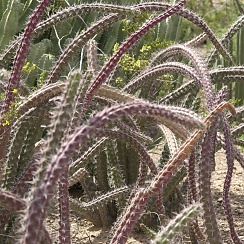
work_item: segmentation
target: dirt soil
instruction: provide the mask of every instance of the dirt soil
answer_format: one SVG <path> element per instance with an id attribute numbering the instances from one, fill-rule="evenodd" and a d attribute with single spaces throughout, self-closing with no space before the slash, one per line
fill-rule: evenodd
<path id="1" fill-rule="evenodd" d="M 226 162 L 225 155 L 223 151 L 216 152 L 216 169 L 212 176 L 212 189 L 215 206 L 217 213 L 218 222 L 222 237 L 223 237 L 223 243 L 228 244 L 233 243 L 230 238 L 228 224 L 225 217 L 222 204 L 222 191 L 225 177 L 226 173 Z M 230 197 L 234 221 L 236 230 L 239 235 L 241 240 L 244 242 L 244 194 L 243 195 L 244 187 L 243 179 L 244 177 L 244 171 L 241 167 L 239 163 L 235 161 L 234 171 L 232 179 L 231 188 L 229 193 Z M 71 216 L 72 243 L 97 244 L 104 243 L 108 235 L 109 231 L 103 230 L 95 227 L 89 222 L 79 217 Z M 128 243 L 141 244 L 139 243 L 145 244 L 150 243 L 149 239 L 142 233 L 134 233 L 127 242 Z M 57 232 L 57 221 L 54 219 L 49 219 L 48 224 L 52 228 L 52 233 Z M 187 241 L 183 241 L 182 243 L 190 243 Z"/>

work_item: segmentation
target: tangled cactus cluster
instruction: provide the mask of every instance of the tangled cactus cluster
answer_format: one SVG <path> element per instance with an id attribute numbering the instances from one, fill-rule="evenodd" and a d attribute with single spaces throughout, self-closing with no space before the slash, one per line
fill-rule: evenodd
<path id="1" fill-rule="evenodd" d="M 102 3 L 78 4 L 56 11 L 46 18 L 42 17 L 52 0 L 40 0 L 38 4 L 28 0 L 29 5 L 35 8 L 21 34 L 1 50 L 0 63 L 2 74 L 0 78 L 1 99 L 0 142 L 0 243 L 21 243 L 30 244 L 54 242 L 45 221 L 49 216 L 52 203 L 58 208 L 59 226 L 57 236 L 59 243 L 71 243 L 70 211 L 87 219 L 97 226 L 111 229 L 107 242 L 124 244 L 132 231 L 141 227 L 150 232 L 152 243 L 174 243 L 184 227 L 192 243 L 204 243 L 217 244 L 224 243 L 218 225 L 211 190 L 211 175 L 215 166 L 215 152 L 222 147 L 226 152 L 227 172 L 223 188 L 223 205 L 232 240 L 236 244 L 242 243 L 235 229 L 229 195 L 235 158 L 244 168 L 244 158 L 239 149 L 243 144 L 243 126 L 244 105 L 235 108 L 229 101 L 229 86 L 244 89 L 240 84 L 244 79 L 243 55 L 237 53 L 244 50 L 243 33 L 244 19 L 243 15 L 231 26 L 221 40 L 217 38 L 207 24 L 196 14 L 185 7 L 186 0 L 181 0 L 173 4 L 161 2 L 145 2 L 125 6 Z M 127 77 L 121 74 L 121 58 L 141 45 L 142 38 L 153 30 L 159 29 L 158 35 L 166 32 L 170 41 L 155 54 L 141 71 L 131 75 L 122 88 L 115 87 L 117 77 Z M 96 13 L 96 17 L 90 25 L 79 29 L 63 43 L 55 43 L 60 46 L 60 54 L 48 54 L 51 43 L 56 38 L 45 39 L 49 30 L 53 28 L 58 37 L 58 28 L 71 19 L 82 19 L 81 15 Z M 114 31 L 119 29 L 121 23 L 146 14 L 145 22 L 123 38 L 116 36 L 119 46 L 112 52 L 116 39 L 105 38 L 106 57 L 102 56 L 99 40 L 110 28 Z M 204 33 L 185 43 L 174 43 L 171 37 L 176 38 L 176 34 L 168 34 L 178 30 L 182 18 L 200 28 Z M 205 60 L 198 52 L 196 47 L 207 39 L 211 40 L 214 48 Z M 239 38 L 237 52 L 230 52 L 229 45 L 236 34 Z M 68 190 L 77 185 L 83 190 L 78 200 Z M 169 93 L 161 93 L 165 83 L 170 84 Z M 221 59 L 229 66 L 215 68 Z M 160 159 L 151 155 L 156 150 L 161 155 Z M 0 45 L 7 42 L 3 35 Z M 149 218 L 146 210 L 152 213 Z M 25 11 L 29 10 L 26 2 Z M 9 5 L 6 11 L 11 12 Z"/>

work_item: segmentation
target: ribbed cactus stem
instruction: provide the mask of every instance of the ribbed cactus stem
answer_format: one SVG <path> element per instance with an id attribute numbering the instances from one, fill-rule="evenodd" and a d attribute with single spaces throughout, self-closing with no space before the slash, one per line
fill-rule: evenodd
<path id="1" fill-rule="evenodd" d="M 84 168 L 79 168 L 75 173 L 70 176 L 69 177 L 69 187 L 73 186 L 74 185 L 79 182 L 80 182 L 88 175 L 88 171 Z"/>
<path id="2" fill-rule="evenodd" d="M 80 168 L 86 167 L 86 162 L 90 161 L 88 160 L 90 159 L 98 153 L 102 148 L 106 146 L 108 139 L 106 138 L 102 138 L 94 144 L 87 150 L 86 151 L 83 155 L 73 162 L 70 165 L 69 169 L 70 175 L 76 175 L 77 171 L 79 171 Z"/>
<path id="3" fill-rule="evenodd" d="M 109 122 L 122 116 L 136 114 L 140 113 L 144 114 L 161 116 L 173 120 L 177 121 L 180 123 L 189 123 L 195 126 L 196 121 L 198 126 L 202 127 L 202 122 L 197 119 L 194 121 L 188 117 L 188 121 L 186 115 L 182 115 L 178 116 L 176 111 L 172 111 L 165 106 L 155 105 L 144 103 L 137 104 L 128 104 L 111 107 L 99 113 L 90 120 L 87 125 L 81 127 L 68 137 L 68 140 L 63 143 L 63 145 L 59 151 L 53 158 L 46 171 L 44 181 L 42 181 L 41 185 L 34 190 L 33 197 L 28 208 L 28 213 L 26 216 L 25 229 L 22 241 L 24 243 L 35 243 L 39 239 L 40 231 L 46 213 L 46 209 L 52 195 L 54 187 L 63 171 L 64 166 L 75 150 L 78 149 L 80 142 L 86 143 L 85 142 L 96 134 L 97 130 Z"/>
<path id="4" fill-rule="evenodd" d="M 235 127 L 231 130 L 231 135 L 237 137 L 242 135 L 244 131 L 244 123 L 241 124 Z"/>
<path id="5" fill-rule="evenodd" d="M 208 37 L 222 56 L 232 62 L 232 58 L 226 47 L 230 47 L 232 37 L 237 31 L 237 62 L 244 60 L 240 57 L 242 30 L 244 19 L 242 15 L 220 42 L 205 22 L 195 14 L 184 7 L 186 0 L 170 1 L 174 3 L 147 2 L 131 5 L 131 0 L 125 1 L 123 6 L 108 4 L 85 4 L 75 5 L 59 11 L 60 3 L 52 9 L 57 13 L 46 18 L 38 26 L 38 23 L 51 0 L 29 0 L 27 5 L 18 0 L 8 0 L 25 12 L 30 12 L 32 7 L 38 6 L 31 15 L 22 34 L 18 34 L 4 54 L 0 54 L 0 67 L 13 67 L 7 85 L 5 78 L 0 81 L 0 93 L 5 92 L 5 96 L 0 103 L 0 183 L 3 189 L 0 189 L 0 243 L 10 242 L 13 235 L 20 244 L 53 243 L 45 226 L 45 219 L 49 213 L 49 206 L 53 197 L 59 200 L 59 243 L 71 244 L 70 208 L 100 226 L 109 227 L 117 216 L 124 209 L 111 233 L 110 244 L 124 244 L 136 226 L 150 200 L 154 201 L 154 205 L 149 207 L 160 221 L 164 223 L 164 203 L 170 200 L 169 212 L 176 201 L 183 202 L 183 197 L 178 186 L 188 172 L 188 204 L 194 204 L 185 209 L 160 232 L 152 243 L 165 243 L 176 242 L 180 231 L 186 224 L 192 231 L 192 243 L 202 242 L 212 244 L 223 244 L 218 226 L 211 194 L 211 164 L 214 160 L 216 142 L 225 149 L 228 167 L 223 189 L 223 204 L 232 239 L 235 244 L 243 243 L 236 233 L 229 196 L 235 157 L 244 169 L 244 158 L 234 145 L 244 145 L 244 140 L 239 138 L 232 141 L 231 136 L 239 137 L 244 128 L 244 124 L 237 124 L 231 131 L 223 113 L 227 107 L 234 116 L 235 108 L 228 102 L 222 102 L 228 95 L 226 87 L 217 92 L 212 87 L 224 82 L 243 81 L 244 69 L 240 66 L 210 70 L 206 64 L 213 64 L 217 56 L 215 50 L 208 60 L 204 60 L 190 45 L 197 45 Z M 178 37 L 181 17 L 199 27 L 204 33 L 184 45 L 176 44 L 159 51 L 166 44 L 159 38 L 164 32 L 166 40 Z M 172 72 L 180 75 L 175 81 L 183 82 L 182 75 L 188 76 L 193 80 L 178 86 L 173 82 L 174 91 L 162 98 L 160 102 L 176 104 L 183 99 L 183 107 L 165 106 L 144 101 L 158 99 L 163 91 L 164 75 Z M 69 198 L 68 187 L 80 182 L 86 196 L 83 203 Z M 124 69 L 128 62 L 120 62 L 122 57 L 138 42 L 139 47 L 128 55 L 136 58 L 136 65 L 131 65 L 129 70 Z M 164 140 L 165 158 L 157 164 L 150 155 Z M 134 33 L 127 35 L 121 28 L 124 24 L 121 20 L 131 21 L 129 17 L 133 17 L 133 26 L 129 26 L 129 31 L 144 22 Z M 152 51 L 151 47 L 158 52 L 147 69 L 141 72 L 141 65 Z M 192 107 L 199 112 L 201 107 L 200 101 L 207 102 L 208 117 L 204 118 L 186 107 Z M 110 53 L 116 39 L 123 39 L 118 49 L 105 62 L 103 53 Z M 201 233 L 196 216 L 203 209 L 203 223 L 205 227 L 205 236 Z M 228 117 L 233 124 L 241 121 L 244 114 L 244 109 L 240 106 L 236 119 Z M 82 23 L 83 30 L 79 29 L 80 13 L 89 14 L 89 21 Z M 195 163 L 199 163 L 199 192 L 197 192 L 195 178 Z M 121 79 L 128 84 L 121 90 L 109 85 L 117 83 Z M 143 36 L 151 32 L 155 33 L 148 40 L 151 45 L 144 45 Z M 71 71 L 80 59 L 80 68 L 87 68 L 85 72 Z M 27 55 L 30 62 L 38 68 L 33 71 L 28 65 L 24 66 Z M 88 42 L 87 56 L 82 53 L 77 61 L 76 57 Z M 62 25 L 63 20 L 66 27 L 70 22 L 75 23 L 69 33 Z M 8 57 L 19 46 L 13 64 Z M 61 30 L 54 30 L 54 36 L 46 31 L 56 25 Z M 44 143 L 40 150 L 35 146 L 40 137 Z M 57 62 L 49 72 L 55 57 L 47 52 L 55 53 Z M 224 133 L 216 133 L 220 121 Z M 52 41 L 59 42 L 58 46 L 51 50 Z M 36 39 L 33 47 L 29 54 L 31 39 Z M 99 39 L 99 56 L 94 38 Z M 4 31 L 8 39 L 8 25 L 4 25 Z M 0 8 L 0 14 L 5 13 L 3 22 L 8 12 Z M 233 89 L 240 95 L 238 83 Z M 37 83 L 38 88 L 33 91 L 31 87 Z M 19 24 L 23 27 L 24 14 Z M 104 62 L 104 67 L 99 67 L 99 61 Z M 114 36 L 106 36 L 107 32 L 112 32 Z M 47 33 L 49 40 L 42 40 Z M 61 50 L 66 45 L 58 57 L 57 50 Z M 167 18 L 167 23 L 159 23 Z M 202 87 L 205 97 L 201 97 Z M 172 61 L 181 59 L 182 63 Z M 50 74 L 45 82 L 46 73 Z M 41 73 L 40 80 L 35 79 Z M 7 2 L 3 0 L 2 8 Z M 201 200 L 201 205 L 195 203 Z M 109 107 L 101 111 L 104 106 Z M 97 190 L 101 195 L 97 197 Z M 20 223 L 18 213 L 22 219 Z M 22 74 L 24 79 L 20 82 Z M 75 34 L 78 28 L 80 32 Z M 139 72 L 133 75 L 133 71 Z M 145 135 L 140 132 L 146 131 Z"/>
<path id="6" fill-rule="evenodd" d="M 69 120 L 72 114 L 72 109 L 74 105 L 73 100 L 76 94 L 78 85 L 81 78 L 81 74 L 77 71 L 74 71 L 70 76 L 67 83 L 65 93 L 63 94 L 62 101 L 61 105 L 56 109 L 56 114 L 50 129 L 48 138 L 45 146 L 41 156 L 40 165 L 38 169 L 38 175 L 39 175 L 36 179 L 36 185 L 39 185 L 38 180 L 39 182 L 42 178 L 42 174 L 44 173 L 46 165 L 48 164 L 52 155 L 55 154 L 58 145 L 60 145 L 62 137 L 64 136 L 65 132 L 66 129 L 67 131 L 67 125 L 69 124 Z"/>
<path id="7" fill-rule="evenodd" d="M 225 47 L 222 43 L 218 41 L 218 39 L 209 27 L 207 23 L 196 14 L 190 10 L 185 8 L 181 8 L 178 12 L 178 16 L 179 15 L 193 23 L 204 31 L 215 47 L 227 60 L 232 61 L 232 57 L 231 56 L 225 48 Z M 151 11 L 164 11 L 173 6 L 167 3 L 149 2 L 150 3 L 145 2 L 137 5 L 136 8 L 140 9 L 142 11 L 147 11 L 147 9 Z"/>
<path id="8" fill-rule="evenodd" d="M 97 211 L 94 211 L 90 208 L 86 209 L 79 201 L 72 198 L 70 198 L 70 209 L 77 214 L 84 217 L 85 218 L 90 221 L 96 226 L 102 226 L 101 220 L 100 216 Z"/>
<path id="9" fill-rule="evenodd" d="M 118 188 L 123 186 L 126 185 L 125 182 L 124 174 L 122 172 L 121 168 L 119 164 L 119 158 L 117 154 L 116 145 L 116 141 L 111 140 L 106 149 L 108 159 L 109 163 L 109 170 L 108 175 L 109 173 L 110 184 L 112 187 L 113 188 Z M 117 202 L 118 209 L 123 209 L 121 208 L 125 205 L 122 204 L 126 201 L 125 200 L 124 196 L 122 196 L 118 198 L 118 204 Z"/>
<path id="10" fill-rule="evenodd" d="M 209 130 L 207 131 L 202 144 L 201 159 L 199 163 L 199 193 L 201 200 L 202 205 L 203 203 L 203 216 L 205 228 L 206 236 L 207 234 L 207 239 L 210 244 L 223 244 L 217 222 L 216 216 L 211 193 L 210 184 L 212 168 L 212 163 L 213 157 L 215 150 L 215 143 L 214 145 L 216 134 L 216 124 L 215 126 L 211 126 Z"/>
<path id="11" fill-rule="evenodd" d="M 94 11 L 97 12 L 103 12 L 107 15 L 110 13 L 117 13 L 125 15 L 130 15 L 135 14 L 140 12 L 134 8 L 130 6 L 121 6 L 112 4 L 100 3 L 91 3 L 89 4 L 82 4 L 76 5 L 62 9 L 45 20 L 39 23 L 35 31 L 36 36 L 38 36 L 44 32 L 46 30 L 54 25 L 70 18 L 75 17 L 81 14 L 83 14 Z"/>
<path id="12" fill-rule="evenodd" d="M 4 104 L 1 111 L 1 117 L 9 110 L 11 105 L 15 101 L 15 96 L 14 89 L 19 89 L 20 78 L 20 74 L 24 64 L 27 54 L 29 50 L 32 34 L 43 13 L 45 9 L 52 0 L 42 0 L 31 16 L 24 31 L 18 50 L 15 57 L 14 62 L 13 68 L 9 79 L 7 88 L 5 94 Z M 1 122 L 0 127 L 0 135 L 3 135 L 0 145 L 0 168 L 2 168 L 3 159 L 5 155 L 6 146 L 8 143 L 10 132 L 9 128 L 5 126 L 4 128 Z M 1 177 L 1 170 L 0 172 L 0 179 Z"/>
<path id="13" fill-rule="evenodd" d="M 125 15 L 132 15 L 140 13 L 140 10 L 135 9 L 134 7 L 128 6 L 120 6 L 111 4 L 101 3 L 92 3 L 90 4 L 80 4 L 65 8 L 52 15 L 48 18 L 39 23 L 36 27 L 33 34 L 33 39 L 37 38 L 47 30 L 56 24 L 69 19 L 73 17 L 76 17 L 84 13 L 84 14 L 95 11 L 96 12 L 104 12 L 105 14 L 112 13 L 117 13 Z M 14 52 L 18 45 L 21 40 L 21 35 L 16 38 L 16 39 L 12 41 L 3 54 L 0 54 L 0 64 L 6 68 L 11 59 L 11 56 Z"/>
<path id="14" fill-rule="evenodd" d="M 194 80 L 192 80 L 190 81 L 185 83 L 181 85 L 181 86 L 170 93 L 168 94 L 160 100 L 160 103 L 165 103 L 163 102 L 169 103 L 174 102 L 181 98 L 185 95 L 191 92 L 195 91 L 199 89 L 198 85 L 196 84 Z"/>
<path id="15" fill-rule="evenodd" d="M 123 89 L 123 91 L 132 92 L 134 92 L 142 86 L 152 80 L 155 80 L 155 78 L 159 77 L 163 74 L 170 72 L 175 73 L 180 73 L 184 75 L 190 76 L 197 84 L 200 84 L 201 82 L 200 78 L 195 69 L 187 65 L 177 62 L 167 62 L 156 66 L 150 67 L 143 73 L 133 79 L 128 83 L 126 85 Z"/>
<path id="16" fill-rule="evenodd" d="M 160 231 L 157 234 L 155 238 L 151 243 L 154 244 L 168 244 L 172 243 L 172 242 L 178 233 L 181 232 L 184 227 L 190 222 L 200 213 L 201 209 L 201 205 L 196 203 L 189 206 L 185 208 L 173 219 L 169 222 L 169 224 Z"/>
<path id="17" fill-rule="evenodd" d="M 58 236 L 60 243 L 67 244 L 71 244 L 71 239 L 70 220 L 70 216 L 69 201 L 68 182 L 68 164 L 66 164 L 58 184 L 59 188 L 58 194 L 59 206 L 59 236 Z"/>
<path id="18" fill-rule="evenodd" d="M 227 172 L 226 177 L 224 182 L 223 197 L 223 203 L 226 216 L 229 225 L 231 237 L 233 241 L 235 244 L 239 244 L 243 243 L 240 239 L 238 235 L 235 230 L 235 226 L 232 214 L 230 202 L 229 197 L 229 190 L 231 185 L 231 181 L 233 172 L 234 164 L 234 151 L 233 144 L 231 139 L 230 128 L 228 123 L 226 119 L 224 117 L 222 121 L 223 123 L 224 134 L 225 140 L 226 149 L 227 167 Z"/>
<path id="19" fill-rule="evenodd" d="M 244 169 L 244 158 L 241 152 L 235 147 L 234 148 L 234 156 L 235 158 L 243 169 Z M 223 136 L 218 134 L 217 136 L 219 144 L 226 150 L 226 147 Z"/>
<path id="20" fill-rule="evenodd" d="M 172 193 L 175 189 L 182 181 L 187 174 L 187 170 L 185 166 L 182 166 L 172 177 L 164 188 L 163 191 L 163 195 L 164 201 L 168 201 L 167 200 Z"/>
<path id="21" fill-rule="evenodd" d="M 49 103 L 44 105 L 36 108 L 31 115 L 34 117 L 29 117 L 30 124 L 28 127 L 28 132 L 25 139 L 21 142 L 26 146 L 24 146 L 22 151 L 20 157 L 18 164 L 18 172 L 17 179 L 21 175 L 25 168 L 28 162 L 32 159 L 35 149 L 35 145 L 42 137 L 44 130 L 46 124 L 49 123 L 49 115 L 47 111 L 49 106 L 48 107 Z"/>
<path id="22" fill-rule="evenodd" d="M 121 91 L 118 89 L 114 87 L 110 86 L 106 84 L 102 84 L 99 89 L 95 91 L 95 95 L 96 95 L 107 98 L 107 99 L 111 99 L 115 101 L 123 102 L 136 101 L 142 101 L 142 99 L 140 99 L 137 97 L 128 93 Z"/>
<path id="23" fill-rule="evenodd" d="M 91 72 L 93 77 L 95 77 L 99 71 L 98 55 L 97 50 L 97 45 L 96 41 L 92 39 L 88 42 L 87 53 L 87 63 L 88 67 L 87 70 Z"/>
<path id="24" fill-rule="evenodd" d="M 47 84 L 53 83 L 57 81 L 63 68 L 67 64 L 69 60 L 73 55 L 76 52 L 81 49 L 81 47 L 85 45 L 87 41 L 99 32 L 105 29 L 120 19 L 124 19 L 124 15 L 120 15 L 115 13 L 114 14 L 110 14 L 102 18 L 89 27 L 86 31 L 82 33 L 72 40 L 72 41 L 65 49 L 54 66 L 49 75 L 46 81 Z"/>
<path id="25" fill-rule="evenodd" d="M 17 193 L 19 195 L 23 195 L 26 191 L 28 188 L 28 182 L 30 182 L 33 178 L 38 166 L 38 161 L 40 160 L 39 156 L 35 156 L 37 155 L 33 156 L 33 159 L 26 167 L 12 190 L 13 193 Z"/>
<path id="26" fill-rule="evenodd" d="M 63 91 L 65 89 L 66 85 L 64 82 L 57 82 L 54 84 L 47 85 L 42 87 L 36 91 L 32 93 L 23 101 L 19 105 L 16 109 L 17 118 L 18 117 L 19 117 L 28 111 L 32 108 L 41 106 L 43 104 L 47 103 L 49 99 L 53 98 L 56 96 L 60 95 Z"/>
<path id="27" fill-rule="evenodd" d="M 123 132 L 118 131 L 106 130 L 99 130 L 97 133 L 97 135 L 103 136 L 107 136 L 111 139 L 120 139 L 130 144 L 139 154 L 141 158 L 150 169 L 153 174 L 157 174 L 157 168 L 154 162 L 154 161 L 148 153 L 145 147 L 135 138 L 131 134 Z"/>
<path id="28" fill-rule="evenodd" d="M 200 130 L 196 132 L 182 145 L 177 153 L 164 167 L 154 178 L 148 188 L 137 192 L 131 202 L 129 207 L 128 207 L 126 212 L 120 222 L 119 226 L 115 232 L 113 237 L 110 243 L 112 244 L 119 243 L 125 243 L 129 234 L 133 229 L 140 215 L 143 210 L 149 199 L 149 196 L 153 194 L 157 194 L 159 189 L 162 189 L 167 183 L 172 176 L 178 169 L 182 164 L 187 157 L 189 153 L 202 135 L 203 131 Z"/>
<path id="29" fill-rule="evenodd" d="M 15 178 L 17 175 L 18 168 L 17 164 L 19 160 L 18 159 L 21 153 L 23 146 L 23 142 L 26 136 L 26 134 L 30 125 L 30 120 L 26 119 L 19 124 L 19 126 L 15 127 L 15 130 L 11 139 L 10 142 L 9 150 L 6 156 L 5 161 L 4 175 L 2 179 L 1 178 L 2 183 L 1 185 L 2 187 L 10 190 L 14 184 L 15 182 Z"/>
<path id="30" fill-rule="evenodd" d="M 230 41 L 233 36 L 243 27 L 244 19 L 244 15 L 242 15 L 238 17 L 238 18 L 227 31 L 221 39 L 221 44 L 226 47 Z M 208 66 L 211 66 L 215 62 L 218 52 L 219 51 L 215 48 L 209 55 L 207 59 Z"/>
<path id="31" fill-rule="evenodd" d="M 37 192 L 44 192 L 37 187 L 40 186 L 43 179 L 43 177 L 47 165 L 50 161 L 53 154 L 55 154 L 57 147 L 61 142 L 62 137 L 63 138 L 66 127 L 69 122 L 70 116 L 71 116 L 73 103 L 72 104 L 73 99 L 76 94 L 79 81 L 81 77 L 80 73 L 75 71 L 70 75 L 67 86 L 66 91 L 63 96 L 62 104 L 58 109 L 56 117 L 50 129 L 49 136 L 45 145 L 45 150 L 42 151 L 40 162 L 39 162 L 37 175 L 34 182 L 37 190 L 30 193 L 31 196 L 36 202 Z M 40 238 L 40 233 L 42 226 L 42 224 L 38 225 L 34 225 L 38 228 L 34 229 L 33 230 L 33 226 L 29 225 L 30 232 L 22 238 L 23 243 L 36 243 Z M 36 222 L 42 223 L 42 218 Z M 28 226 L 28 220 L 29 219 L 25 220 Z M 44 202 L 47 202 L 44 200 L 47 197 L 43 197 Z M 44 209 L 46 207 L 43 205 Z"/>
<path id="32" fill-rule="evenodd" d="M 26 206 L 26 202 L 22 199 L 10 192 L 4 191 L 5 190 L 0 190 L 0 206 L 2 206 L 12 211 L 18 211 L 23 210 Z"/>
<path id="33" fill-rule="evenodd" d="M 126 186 L 122 187 L 121 187 L 107 193 L 99 196 L 94 199 L 91 201 L 87 203 L 83 203 L 81 206 L 83 206 L 84 209 L 89 210 L 96 209 L 96 206 L 101 205 L 119 197 L 119 195 L 124 194 L 124 195 L 128 195 L 128 193 L 130 190 L 130 188 Z"/>
<path id="34" fill-rule="evenodd" d="M 184 5 L 186 1 L 187 0 L 180 0 L 177 4 L 171 7 L 163 13 L 148 22 L 142 26 L 139 30 L 135 32 L 129 37 L 126 40 L 118 49 L 102 69 L 91 85 L 89 89 L 86 94 L 86 96 L 83 103 L 83 108 L 82 113 L 86 110 L 89 103 L 96 89 L 98 89 L 102 83 L 106 80 L 117 65 L 119 61 L 126 51 L 127 51 L 145 34 L 163 20 L 172 15 L 181 9 Z"/>
<path id="35" fill-rule="evenodd" d="M 140 228 L 144 231 L 142 232 L 146 233 L 146 235 L 152 238 L 154 238 L 156 236 L 156 232 L 152 230 L 142 223 L 140 223 Z"/>
<path id="36" fill-rule="evenodd" d="M 164 61 L 173 56 L 178 55 L 182 55 L 183 57 L 187 57 L 193 64 L 200 79 L 200 83 L 204 90 L 209 110 L 212 110 L 214 102 L 215 94 L 214 94 L 210 75 L 204 61 L 193 48 L 188 47 L 184 45 L 178 44 L 175 45 L 173 45 L 158 53 L 151 62 L 150 66 L 151 65 L 157 64 L 160 60 L 160 62 Z"/>
<path id="37" fill-rule="evenodd" d="M 190 201 L 191 204 L 193 201 L 197 201 L 197 196 L 196 179 L 196 173 L 195 169 L 196 165 L 196 151 L 194 150 L 191 155 L 188 162 L 188 195 L 189 195 L 188 197 Z"/>
<path id="38" fill-rule="evenodd" d="M 149 197 L 152 193 L 157 193 L 159 188 L 160 189 L 165 186 L 173 175 L 183 163 L 186 158 L 188 158 L 189 154 L 197 143 L 204 133 L 204 130 L 198 130 L 189 138 L 185 142 L 179 149 L 175 156 L 170 160 L 168 162 L 160 172 L 155 176 L 150 185 L 147 189 L 142 190 L 136 194 L 126 212 L 122 218 L 121 217 L 120 223 L 110 243 L 113 244 L 118 243 L 124 243 L 127 239 L 128 234 L 132 231 L 138 218 L 143 210 L 148 201 Z M 205 120 L 207 127 L 211 126 L 211 125 L 215 120 L 216 116 L 221 113 L 224 108 L 229 108 L 232 113 L 235 113 L 235 108 L 229 103 L 223 102 L 216 107 L 207 117 Z"/>
<path id="39" fill-rule="evenodd" d="M 31 16 L 28 22 L 21 40 L 14 62 L 13 69 L 11 73 L 10 78 L 8 82 L 8 86 L 6 91 L 4 104 L 3 111 L 4 112 L 5 112 L 9 109 L 11 102 L 13 102 L 15 96 L 13 92 L 13 88 L 18 89 L 19 85 L 20 77 L 20 73 L 25 61 L 27 54 L 29 50 L 32 34 L 42 15 L 45 9 L 51 1 L 52 0 L 42 0 Z"/>
<path id="40" fill-rule="evenodd" d="M 25 113 L 17 119 L 17 121 L 13 125 L 13 131 L 9 146 L 7 155 L 5 156 L 5 160 L 4 177 L 0 180 L 2 180 L 2 187 L 10 190 L 15 183 L 16 179 L 19 178 L 19 174 L 22 173 L 23 169 L 31 156 L 33 155 L 33 149 L 34 145 L 41 135 L 43 131 L 40 125 L 44 122 L 43 119 L 43 112 L 46 108 L 45 106 L 41 106 L 35 109 L 34 108 L 30 109 Z"/>

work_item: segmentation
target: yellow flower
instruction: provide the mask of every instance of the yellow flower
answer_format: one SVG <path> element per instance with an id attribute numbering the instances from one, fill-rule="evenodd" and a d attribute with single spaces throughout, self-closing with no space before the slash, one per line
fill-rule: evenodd
<path id="1" fill-rule="evenodd" d="M 10 121 L 8 120 L 6 120 L 5 123 L 2 124 L 2 126 L 5 126 L 10 125 Z"/>
<path id="2" fill-rule="evenodd" d="M 13 89 L 13 94 L 17 94 L 18 92 L 18 90 L 17 89 Z"/>

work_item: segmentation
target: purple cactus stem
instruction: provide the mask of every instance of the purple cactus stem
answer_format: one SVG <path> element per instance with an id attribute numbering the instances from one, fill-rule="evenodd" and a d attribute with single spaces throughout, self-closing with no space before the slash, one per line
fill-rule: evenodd
<path id="1" fill-rule="evenodd" d="M 186 2 L 186 0 L 180 0 L 177 4 L 173 6 L 166 11 L 150 21 L 143 25 L 140 29 L 135 32 L 129 37 L 127 39 L 118 49 L 102 69 L 88 90 L 84 99 L 82 113 L 84 113 L 96 89 L 100 88 L 99 87 L 109 76 L 118 63 L 120 59 L 126 51 L 130 48 L 146 33 L 152 28 L 163 20 L 172 15 L 178 11 L 183 7 Z"/>
<path id="2" fill-rule="evenodd" d="M 24 65 L 25 60 L 29 50 L 32 34 L 42 15 L 45 9 L 51 1 L 52 0 L 42 0 L 39 4 L 30 18 L 28 23 L 26 27 L 22 38 L 18 49 L 15 57 L 14 62 L 13 68 L 8 82 L 8 86 L 6 91 L 4 104 L 3 108 L 3 112 L 6 112 L 9 108 L 11 104 L 14 100 L 15 95 L 13 92 L 13 88 L 17 89 L 19 86 L 20 78 L 20 74 L 22 69 Z"/>
<path id="3" fill-rule="evenodd" d="M 29 50 L 32 34 L 42 15 L 45 9 L 52 0 L 42 0 L 31 16 L 24 31 L 20 44 L 15 57 L 12 71 L 9 79 L 7 88 L 5 94 L 5 98 L 3 106 L 1 112 L 1 117 L 9 110 L 11 105 L 15 99 L 15 95 L 13 92 L 14 89 L 18 89 L 20 81 L 20 74 L 22 69 L 24 65 L 25 60 Z M 8 143 L 10 132 L 9 126 L 2 126 L 2 123 L 0 123 L 0 136 L 3 137 L 0 144 L 0 169 L 4 156 L 5 156 L 6 146 Z M 0 172 L 0 179 L 1 177 L 1 170 Z"/>
<path id="4" fill-rule="evenodd" d="M 223 197 L 223 203 L 226 216 L 229 225 L 231 237 L 232 239 L 235 244 L 239 244 L 243 243 L 240 239 L 238 235 L 235 230 L 235 226 L 232 214 L 230 202 L 229 197 L 229 190 L 231 185 L 231 181 L 233 172 L 234 164 L 234 151 L 233 144 L 231 138 L 230 126 L 225 118 L 223 118 L 223 125 L 226 149 L 227 166 L 227 172 L 226 177 L 224 182 Z"/>
<path id="5" fill-rule="evenodd" d="M 182 123 L 183 121 L 187 123 L 187 118 L 194 127 L 196 122 L 198 126 L 203 124 L 200 121 L 192 121 L 192 118 L 188 118 L 181 114 L 178 114 L 175 110 L 171 111 L 172 108 L 168 108 L 163 106 L 140 102 L 140 103 L 127 104 L 114 106 L 99 113 L 90 120 L 87 125 L 82 126 L 66 139 L 59 151 L 52 159 L 45 174 L 45 178 L 40 186 L 34 192 L 34 198 L 28 207 L 28 214 L 26 215 L 25 232 L 21 243 L 34 243 L 31 241 L 37 241 L 42 227 L 42 224 L 46 214 L 48 204 L 53 193 L 54 187 L 61 175 L 73 152 L 78 149 L 81 142 L 85 143 L 98 132 L 98 129 L 115 119 L 125 115 L 139 114 L 156 115 L 171 119 Z M 162 177 L 168 177 L 173 174 L 170 172 L 166 172 Z M 176 168 L 168 166 L 167 170 L 173 170 Z"/>
<path id="6" fill-rule="evenodd" d="M 59 185 L 59 190 L 58 192 L 59 196 L 59 239 L 60 243 L 71 244 L 71 240 L 70 223 L 70 216 L 69 201 L 68 182 L 68 164 L 66 164 L 65 167 L 64 171 L 61 177 L 60 178 L 58 185 Z"/>

